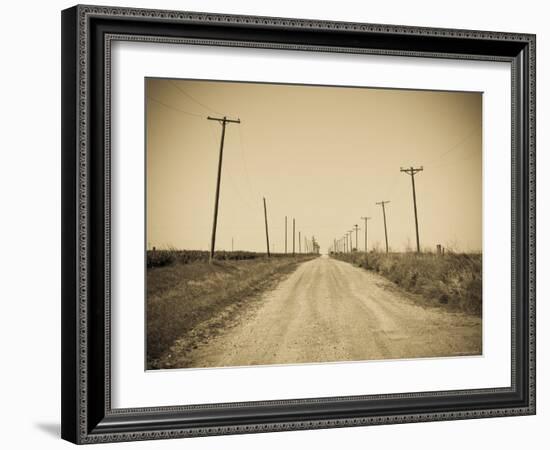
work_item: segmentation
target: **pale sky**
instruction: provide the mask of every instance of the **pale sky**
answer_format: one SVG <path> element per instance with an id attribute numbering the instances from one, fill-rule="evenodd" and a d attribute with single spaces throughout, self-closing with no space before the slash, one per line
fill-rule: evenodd
<path id="1" fill-rule="evenodd" d="M 369 216 L 369 246 L 385 247 L 382 210 L 374 202 L 390 200 L 386 206 L 389 246 L 394 252 L 416 247 L 411 177 L 400 172 L 400 167 L 425 167 L 415 177 L 421 247 L 435 248 L 436 243 L 462 251 L 481 251 L 482 244 L 482 93 L 473 93 L 306 86 L 154 79 L 146 79 L 147 161 L 147 241 L 149 247 L 208 250 L 210 244 L 221 127 L 218 122 L 206 120 L 207 115 L 240 118 L 242 124 L 229 124 L 226 129 L 217 232 L 216 249 L 230 250 L 233 237 L 235 250 L 266 251 L 262 196 L 267 202 L 271 252 L 284 252 L 284 217 L 288 215 L 290 243 L 292 218 L 296 217 L 296 234 L 315 236 L 323 252 L 355 224 L 360 225 L 359 248 L 364 248 L 364 223 L 360 216 Z"/>

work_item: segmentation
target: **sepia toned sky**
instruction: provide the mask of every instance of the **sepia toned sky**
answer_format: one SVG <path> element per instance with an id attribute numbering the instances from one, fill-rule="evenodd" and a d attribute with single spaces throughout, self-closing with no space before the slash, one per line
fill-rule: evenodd
<path id="1" fill-rule="evenodd" d="M 208 250 L 210 244 L 221 127 L 218 122 L 205 119 L 208 115 L 240 118 L 241 124 L 227 124 L 225 139 L 216 248 L 230 250 L 233 238 L 235 250 L 266 251 L 262 197 L 267 203 L 271 251 L 284 252 L 284 217 L 288 216 L 290 249 L 292 217 L 296 217 L 296 234 L 315 236 L 323 252 L 355 224 L 360 225 L 359 248 L 364 246 L 364 223 L 360 216 L 369 216 L 369 246 L 385 247 L 382 210 L 375 202 L 389 200 L 386 209 L 389 246 L 394 252 L 416 247 L 411 177 L 400 172 L 400 167 L 425 167 L 415 177 L 421 247 L 433 249 L 437 243 L 461 251 L 481 251 L 482 244 L 482 94 L 359 88 L 304 86 L 155 79 L 146 79 L 147 247 Z"/>

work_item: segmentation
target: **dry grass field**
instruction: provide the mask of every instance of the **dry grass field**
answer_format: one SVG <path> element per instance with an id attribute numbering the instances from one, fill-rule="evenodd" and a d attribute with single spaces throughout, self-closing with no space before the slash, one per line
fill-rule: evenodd
<path id="1" fill-rule="evenodd" d="M 356 253 L 341 253 L 332 256 L 338 259 L 351 263 L 384 276 L 400 287 L 414 294 L 419 294 L 419 301 L 426 302 L 454 311 L 460 311 L 481 317 L 482 307 L 482 254 L 448 253 L 441 255 L 430 253 L 417 254 L 412 252 L 387 254 L 375 252 L 358 252 Z"/>

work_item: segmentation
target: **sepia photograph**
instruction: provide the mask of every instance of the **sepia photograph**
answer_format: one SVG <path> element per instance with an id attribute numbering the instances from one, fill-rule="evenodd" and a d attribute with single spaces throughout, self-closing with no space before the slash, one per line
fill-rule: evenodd
<path id="1" fill-rule="evenodd" d="M 482 262 L 483 151 L 482 128 L 483 93 L 479 92 L 440 91 L 180 79 L 145 78 L 146 211 L 145 261 L 146 269 L 146 370 L 188 369 L 482 356 L 483 267 Z"/>

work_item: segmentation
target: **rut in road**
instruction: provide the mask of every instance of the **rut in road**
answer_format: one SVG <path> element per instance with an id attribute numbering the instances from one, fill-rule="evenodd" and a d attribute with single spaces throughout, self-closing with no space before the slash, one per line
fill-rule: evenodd
<path id="1" fill-rule="evenodd" d="M 189 353 L 174 367 L 213 367 L 347 361 L 468 355 L 481 355 L 481 319 L 460 313 L 452 313 L 439 308 L 418 306 L 411 297 L 385 278 L 349 264 L 324 256 L 304 263 L 273 290 L 264 294 L 258 302 L 241 316 L 237 324 L 213 338 Z"/>

